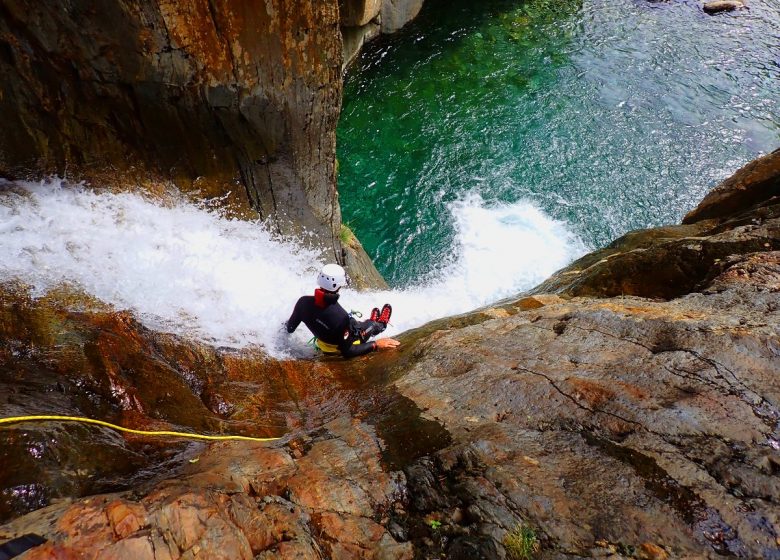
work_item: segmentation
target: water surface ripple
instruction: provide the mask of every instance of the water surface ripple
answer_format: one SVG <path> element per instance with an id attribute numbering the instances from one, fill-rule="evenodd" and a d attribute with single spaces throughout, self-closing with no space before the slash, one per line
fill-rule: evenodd
<path id="1" fill-rule="evenodd" d="M 708 17 L 695 2 L 648 2 L 641 0 L 535 0 L 429 1 L 420 17 L 400 34 L 374 42 L 348 74 L 338 138 L 341 201 L 345 220 L 355 230 L 383 273 L 395 286 L 416 282 L 440 268 L 451 257 L 456 233 L 448 205 L 468 193 L 477 193 L 486 204 L 532 202 L 552 218 L 563 222 L 592 249 L 632 229 L 677 222 L 710 188 L 752 158 L 780 146 L 780 1 L 753 0 L 749 10 Z"/>

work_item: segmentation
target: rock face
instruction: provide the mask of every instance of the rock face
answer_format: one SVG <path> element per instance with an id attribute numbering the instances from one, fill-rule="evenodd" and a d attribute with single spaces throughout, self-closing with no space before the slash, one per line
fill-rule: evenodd
<path id="1" fill-rule="evenodd" d="M 341 41 L 337 3 L 272 0 L 259 4 L 242 0 L 172 2 L 164 0 L 132 0 L 96 9 L 91 1 L 77 0 L 65 6 L 28 0 L 7 0 L 0 5 L 0 117 L 4 131 L 0 138 L 0 177 L 29 179 L 54 174 L 104 187 L 155 190 L 167 182 L 196 198 L 219 198 L 241 212 L 251 207 L 284 234 L 307 230 L 329 260 L 344 261 L 338 236 L 341 220 L 335 177 L 335 131 L 341 103 Z"/>
<path id="2" fill-rule="evenodd" d="M 581 556 L 599 556 L 602 547 L 637 551 L 644 543 L 661 547 L 669 557 L 717 557 L 722 554 L 746 558 L 777 558 L 775 533 L 780 527 L 778 464 L 780 372 L 780 252 L 770 252 L 737 258 L 701 292 L 662 303 L 632 297 L 602 300 L 576 299 L 458 329 L 436 331 L 415 347 L 415 358 L 395 385 L 430 416 L 442 422 L 457 443 L 409 470 L 409 495 L 418 514 L 445 520 L 443 532 L 454 544 L 478 542 L 483 551 L 501 548 L 506 534 L 521 526 L 532 527 L 546 550 Z"/>
<path id="3" fill-rule="evenodd" d="M 373 517 L 401 498 L 402 479 L 383 473 L 379 461 L 379 445 L 372 430 L 358 423 L 342 421 L 324 425 L 319 438 L 288 447 L 270 447 L 245 442 L 213 445 L 179 473 L 177 478 L 154 486 L 141 498 L 131 494 L 110 494 L 44 508 L 0 530 L 0 538 L 24 532 L 47 535 L 49 542 L 28 552 L 23 559 L 104 559 L 171 560 L 201 557 L 218 560 L 354 558 L 412 559 L 412 544 L 398 543 Z M 346 464 L 333 459 L 346 456 L 356 459 Z"/>
<path id="4" fill-rule="evenodd" d="M 341 28 L 343 40 L 343 71 L 356 59 L 364 45 L 381 34 L 391 34 L 397 32 L 405 25 L 417 17 L 425 0 L 339 0 L 339 8 L 341 16 Z"/>
<path id="5" fill-rule="evenodd" d="M 574 296 L 611 296 L 626 295 L 667 299 L 687 294 L 702 286 L 713 275 L 717 273 L 731 255 L 780 250 L 780 151 L 776 151 L 747 165 L 708 194 L 699 206 L 686 215 L 683 225 L 631 232 L 617 240 L 606 248 L 587 255 L 560 271 L 534 290 L 540 293 L 553 292 Z"/>
<path id="6" fill-rule="evenodd" d="M 558 293 L 536 293 L 464 316 L 440 320 L 403 336 L 401 350 L 352 361 L 273 361 L 250 351 L 216 350 L 143 329 L 132 318 L 66 292 L 35 301 L 19 296 L 20 287 L 5 287 L 0 303 L 0 414 L 64 411 L 102 416 L 132 426 L 179 426 L 183 429 L 285 435 L 277 444 L 161 444 L 105 434 L 103 429 L 24 425 L 0 431 L 4 470 L 0 482 L 6 525 L 0 527 L 0 540 L 35 531 L 49 540 L 23 558 L 376 558 L 518 558 L 524 548 L 540 559 L 591 558 L 779 558 L 780 510 L 780 249 L 780 198 L 771 189 L 751 192 L 777 179 L 772 173 L 753 183 L 742 171 L 724 185 L 739 185 L 741 203 L 728 210 L 706 199 L 692 215 L 707 209 L 707 217 L 682 226 L 637 232 L 548 281 Z M 78 485 L 79 471 L 92 476 L 112 450 L 121 460 L 104 464 L 103 485 Z M 722 186 L 713 192 L 727 205 L 738 194 Z M 110 477 L 125 477 L 125 483 L 110 485 Z M 773 166 L 780 151 L 763 162 Z M 144 468 L 154 474 L 133 479 Z"/>
<path id="7" fill-rule="evenodd" d="M 424 0 L 383 0 L 381 10 L 381 24 L 383 33 L 393 33 L 401 29 L 407 23 L 413 19 L 418 15 L 423 4 Z"/>
<path id="8" fill-rule="evenodd" d="M 460 319 L 438 322 L 413 336 L 398 367 L 395 387 L 448 429 L 456 443 L 406 470 L 414 516 L 442 520 L 440 549 L 451 557 L 503 557 L 506 535 L 523 527 L 533 529 L 547 558 L 600 557 L 612 554 L 640 558 L 714 558 L 728 555 L 744 558 L 780 558 L 776 540 L 780 527 L 780 484 L 780 427 L 780 199 L 772 186 L 780 177 L 778 152 L 749 165 L 712 192 L 688 218 L 689 225 L 633 233 L 555 276 L 537 291 L 554 286 L 560 295 L 538 294 Z M 696 221 L 691 216 L 718 217 Z"/>

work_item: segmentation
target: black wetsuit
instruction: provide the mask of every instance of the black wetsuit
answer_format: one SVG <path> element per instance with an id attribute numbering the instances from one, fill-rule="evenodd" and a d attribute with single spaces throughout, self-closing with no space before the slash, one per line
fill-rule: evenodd
<path id="1" fill-rule="evenodd" d="M 375 342 L 368 342 L 368 338 L 384 331 L 386 325 L 373 321 L 358 322 L 346 312 L 338 302 L 339 294 L 317 289 L 314 296 L 302 296 L 296 304 L 292 314 L 286 323 L 287 333 L 293 333 L 302 321 L 318 339 L 330 345 L 336 346 L 344 357 L 355 357 L 376 350 L 377 346 Z"/>

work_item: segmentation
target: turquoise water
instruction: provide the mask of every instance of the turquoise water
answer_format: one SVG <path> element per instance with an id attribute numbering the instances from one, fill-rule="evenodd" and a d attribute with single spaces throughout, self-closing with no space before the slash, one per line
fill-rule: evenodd
<path id="1" fill-rule="evenodd" d="M 428 1 L 420 17 L 399 34 L 373 43 L 347 75 L 342 116 L 338 130 L 339 186 L 344 219 L 357 234 L 383 274 L 397 287 L 428 277 L 456 258 L 457 235 L 451 214 L 453 202 L 475 193 L 483 206 L 530 201 L 555 220 L 560 220 L 590 248 L 596 248 L 633 229 L 677 222 L 711 187 L 749 160 L 780 146 L 780 0 L 750 0 L 750 10 L 708 17 L 694 1 L 653 3 L 642 0 Z"/>

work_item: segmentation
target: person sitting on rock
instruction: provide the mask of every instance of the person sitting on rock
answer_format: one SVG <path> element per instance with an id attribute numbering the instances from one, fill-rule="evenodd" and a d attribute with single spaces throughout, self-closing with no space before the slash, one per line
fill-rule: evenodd
<path id="1" fill-rule="evenodd" d="M 391 338 L 387 338 L 369 341 L 370 338 L 383 332 L 389 322 L 392 310 L 390 304 L 385 304 L 381 311 L 374 307 L 369 320 L 357 322 L 338 302 L 340 289 L 347 284 L 346 274 L 343 268 L 336 264 L 328 264 L 322 268 L 317 280 L 319 286 L 315 291 L 313 296 L 303 296 L 298 300 L 290 317 L 285 324 L 288 333 L 293 333 L 302 321 L 315 336 L 315 345 L 324 353 L 330 355 L 340 354 L 346 358 L 359 356 L 381 349 L 394 349 L 401 343 Z"/>

